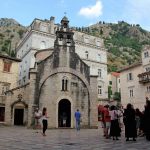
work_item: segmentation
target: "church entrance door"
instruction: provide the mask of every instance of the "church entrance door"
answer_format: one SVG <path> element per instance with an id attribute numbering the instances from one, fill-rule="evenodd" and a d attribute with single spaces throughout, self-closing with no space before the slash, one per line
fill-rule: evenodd
<path id="1" fill-rule="evenodd" d="M 24 109 L 15 109 L 14 112 L 14 125 L 23 125 L 23 119 L 24 113 Z"/>
<path id="2" fill-rule="evenodd" d="M 63 99 L 59 102 L 58 107 L 58 127 L 71 127 L 71 105 L 70 101 L 66 99 Z"/>

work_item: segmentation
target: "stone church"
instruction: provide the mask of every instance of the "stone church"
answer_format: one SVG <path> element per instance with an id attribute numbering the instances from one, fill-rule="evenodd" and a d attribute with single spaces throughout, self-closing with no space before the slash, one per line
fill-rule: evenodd
<path id="1" fill-rule="evenodd" d="M 49 49 L 42 50 L 35 53 L 35 62 L 34 68 L 30 68 L 29 77 L 30 82 L 22 86 L 17 87 L 7 92 L 7 97 L 5 105 L 5 120 L 6 124 L 11 125 L 26 125 L 30 128 L 34 122 L 34 111 L 37 106 L 41 111 L 43 107 L 47 107 L 48 115 L 48 124 L 49 128 L 59 128 L 63 127 L 74 128 L 75 124 L 74 114 L 77 109 L 79 109 L 81 113 L 82 117 L 82 121 L 81 126 L 85 128 L 93 128 L 97 127 L 98 123 L 97 116 L 97 76 L 90 76 L 90 67 L 77 55 L 76 50 L 75 43 L 73 37 L 74 33 L 69 27 L 69 21 L 65 15 L 61 21 L 61 26 L 57 27 L 56 34 L 56 38 L 54 42 L 54 47 L 53 51 Z M 66 124 L 64 126 L 63 122 L 64 116 L 66 120 Z"/>

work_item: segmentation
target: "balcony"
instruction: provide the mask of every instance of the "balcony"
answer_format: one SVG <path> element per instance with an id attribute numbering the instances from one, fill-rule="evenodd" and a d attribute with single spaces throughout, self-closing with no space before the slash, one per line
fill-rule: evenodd
<path id="1" fill-rule="evenodd" d="M 143 84 L 148 83 L 150 83 L 150 70 L 149 72 L 145 72 L 138 75 L 139 79 L 139 83 Z"/>

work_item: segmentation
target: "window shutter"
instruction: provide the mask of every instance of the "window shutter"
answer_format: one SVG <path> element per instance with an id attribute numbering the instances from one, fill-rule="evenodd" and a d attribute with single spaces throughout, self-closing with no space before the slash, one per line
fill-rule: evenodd
<path id="1" fill-rule="evenodd" d="M 3 71 L 10 72 L 11 65 L 12 64 L 8 62 L 4 62 L 4 66 Z"/>

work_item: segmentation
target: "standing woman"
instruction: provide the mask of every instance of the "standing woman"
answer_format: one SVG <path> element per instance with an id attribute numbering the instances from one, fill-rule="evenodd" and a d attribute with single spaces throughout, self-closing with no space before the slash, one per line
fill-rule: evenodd
<path id="1" fill-rule="evenodd" d="M 46 107 L 44 107 L 42 112 L 42 116 L 43 130 L 43 136 L 46 136 L 45 132 L 47 129 L 48 124 L 47 117 L 48 119 L 47 115 L 47 111 Z"/>
<path id="2" fill-rule="evenodd" d="M 111 123 L 110 132 L 110 136 L 113 137 L 113 140 L 120 140 L 118 138 L 120 135 L 121 130 L 119 124 L 118 117 L 118 113 L 115 106 L 111 106 L 110 117 L 111 115 Z"/>
<path id="3" fill-rule="evenodd" d="M 127 141 L 129 141 L 129 138 L 133 138 L 133 141 L 136 141 L 137 134 L 136 125 L 135 115 L 135 111 L 130 103 L 128 104 L 127 105 L 127 109 L 125 109 L 124 116 L 125 131 L 126 142 Z"/>

